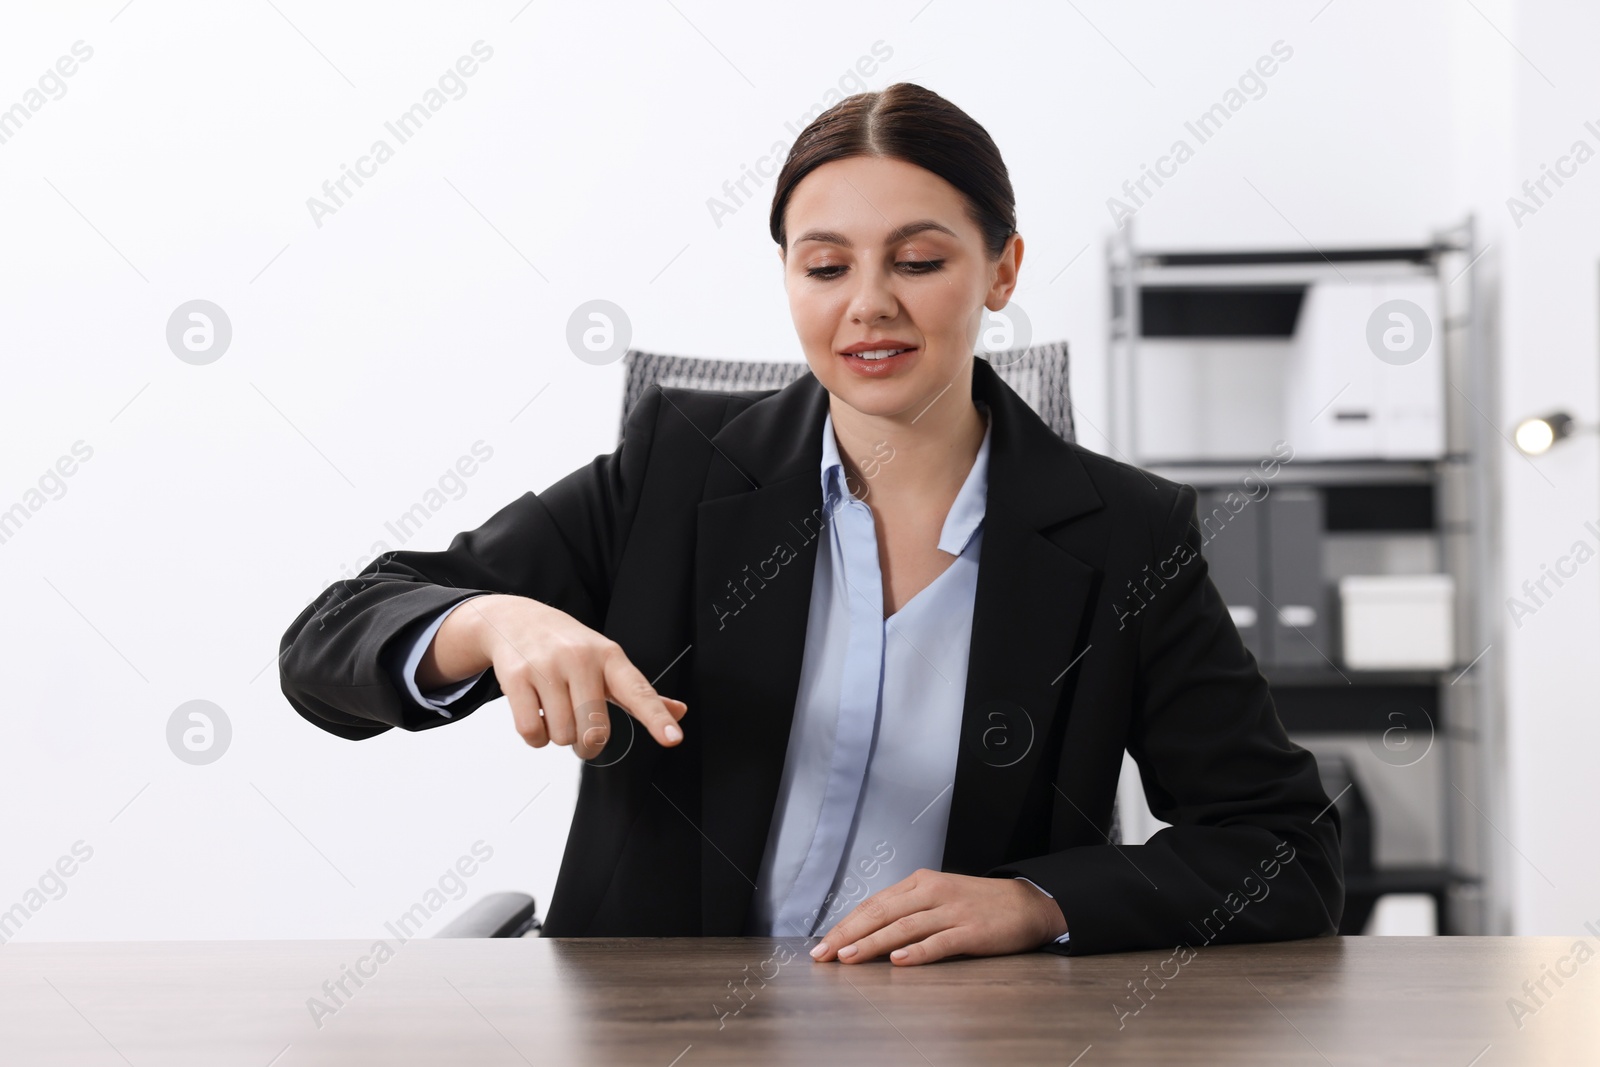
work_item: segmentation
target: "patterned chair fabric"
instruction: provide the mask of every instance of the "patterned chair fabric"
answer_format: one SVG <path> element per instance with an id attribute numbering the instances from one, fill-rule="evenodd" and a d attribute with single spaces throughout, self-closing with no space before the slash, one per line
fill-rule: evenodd
<path id="1" fill-rule="evenodd" d="M 784 388 L 810 371 L 805 361 L 749 361 L 655 354 L 630 349 L 624 356 L 626 381 L 622 413 L 623 419 L 652 384 L 732 393 L 759 392 Z M 988 360 L 999 374 L 1058 435 L 1070 442 L 1075 442 L 1068 374 L 1069 367 L 1067 342 L 1051 343 L 979 356 Z"/>

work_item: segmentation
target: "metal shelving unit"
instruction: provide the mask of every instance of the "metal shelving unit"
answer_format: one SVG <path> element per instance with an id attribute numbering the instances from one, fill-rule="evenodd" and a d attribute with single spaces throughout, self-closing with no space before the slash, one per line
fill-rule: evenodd
<path id="1" fill-rule="evenodd" d="M 1139 455 L 1138 404 L 1142 294 L 1148 287 L 1235 287 L 1303 286 L 1321 281 L 1429 277 L 1437 279 L 1442 320 L 1434 326 L 1444 360 L 1444 454 L 1436 460 L 1298 460 L 1284 466 L 1274 485 L 1311 487 L 1392 485 L 1431 486 L 1436 560 L 1455 583 L 1455 665 L 1443 670 L 1358 671 L 1330 662 L 1327 668 L 1264 668 L 1286 727 L 1310 749 L 1336 735 L 1367 740 L 1384 729 L 1380 713 L 1387 700 L 1409 701 L 1426 710 L 1432 721 L 1434 767 L 1426 769 L 1443 868 L 1461 875 L 1449 897 L 1452 933 L 1500 933 L 1508 929 L 1504 847 L 1490 818 L 1503 810 L 1503 699 L 1498 655 L 1501 614 L 1485 591 L 1495 588 L 1498 544 L 1491 490 L 1498 482 L 1499 449 L 1503 447 L 1476 265 L 1481 254 L 1472 217 L 1438 232 L 1427 245 L 1336 249 L 1154 251 L 1135 246 L 1131 223 L 1115 234 L 1106 247 L 1110 298 L 1110 437 L 1115 457 L 1202 490 L 1238 482 L 1242 462 Z M 1386 812 L 1373 805 L 1380 826 Z"/>

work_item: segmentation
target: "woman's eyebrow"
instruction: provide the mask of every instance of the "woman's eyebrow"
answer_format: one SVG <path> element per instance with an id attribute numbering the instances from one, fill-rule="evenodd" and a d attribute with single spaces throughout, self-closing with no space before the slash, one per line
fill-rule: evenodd
<path id="1" fill-rule="evenodd" d="M 953 238 L 959 236 L 948 227 L 932 219 L 924 219 L 908 223 L 891 231 L 888 238 L 888 243 L 896 243 L 923 232 L 932 231 L 943 233 Z M 848 248 L 853 247 L 852 242 L 842 234 L 835 231 L 821 230 L 810 230 L 797 239 L 795 244 L 813 241 L 833 244 Z"/>

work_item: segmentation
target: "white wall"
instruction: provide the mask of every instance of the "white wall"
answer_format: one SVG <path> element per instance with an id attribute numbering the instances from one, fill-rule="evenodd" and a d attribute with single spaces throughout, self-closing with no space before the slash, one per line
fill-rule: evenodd
<path id="1" fill-rule="evenodd" d="M 701 0 L 634 4 L 628 16 L 513 1 L 449 11 L 412 3 L 355 12 L 301 4 L 109 3 L 31 10 L 0 36 L 0 108 L 9 106 L 80 39 L 94 54 L 0 150 L 0 194 L 9 208 L 0 271 L 5 395 L 0 510 L 19 500 L 80 439 L 94 453 L 0 550 L 11 715 L 0 797 L 11 817 L 0 864 L 0 909 L 18 900 L 80 839 L 94 852 L 16 935 L 25 939 L 369 936 L 414 902 L 479 838 L 495 849 L 467 893 L 522 887 L 549 901 L 577 780 L 570 751 L 524 748 L 499 703 L 447 729 L 348 743 L 314 729 L 287 706 L 270 665 L 286 625 L 326 584 L 400 544 L 384 530 L 480 439 L 494 455 L 405 547 L 439 548 L 528 488 L 538 489 L 615 445 L 621 368 L 587 366 L 566 348 L 566 320 L 580 302 L 603 297 L 625 308 L 639 349 L 751 359 L 799 359 L 765 216 L 771 182 L 718 226 L 706 206 L 881 43 L 892 55 L 864 85 L 914 79 L 948 96 L 989 128 L 1009 162 L 1027 247 L 1018 298 L 1040 339 L 1070 340 L 1083 441 L 1104 446 L 1107 202 L 1280 39 L 1294 55 L 1135 217 L 1141 244 L 1170 246 L 1413 243 L 1475 208 L 1503 232 L 1511 186 L 1578 135 L 1595 78 L 1573 4 L 1310 2 L 1108 4 L 819 3 L 791 11 Z M 1498 650 L 1511 674 L 1510 836 L 1532 862 L 1515 876 L 1518 930 L 1576 930 L 1598 861 L 1575 846 L 1594 731 L 1584 667 L 1597 633 L 1594 565 Z M 1497 244 L 1505 292 L 1506 416 L 1560 405 L 1594 418 L 1597 162 L 1532 221 Z M 1539 463 L 1506 462 L 1507 575 L 1519 581 L 1559 553 L 1597 507 L 1591 438 Z M 335 214 L 314 223 L 305 203 L 479 39 L 494 57 Z M 207 367 L 178 361 L 163 337 L 172 310 L 195 297 L 217 302 L 234 324 L 231 348 Z M 231 748 L 213 765 L 188 766 L 167 749 L 167 719 L 190 699 L 215 701 L 233 724 Z M 1488 16 L 1561 88 L 1550 91 L 1485 20 Z"/>
<path id="2" fill-rule="evenodd" d="M 1587 823 L 1596 808 L 1595 761 L 1600 748 L 1600 702 L 1594 677 L 1600 628 L 1600 565 L 1591 559 L 1531 616 L 1509 625 L 1505 660 L 1510 686 L 1507 746 L 1511 813 L 1504 825 L 1517 932 L 1543 934 L 1576 933 L 1584 921 L 1600 920 L 1600 864 Z M 1503 405 L 1508 427 L 1522 416 L 1563 409 L 1591 427 L 1597 419 L 1600 267 L 1600 160 L 1591 159 L 1517 229 L 1503 204 L 1500 213 L 1504 262 Z M 1521 5 L 1514 36 L 1528 61 L 1516 61 L 1516 130 L 1508 161 L 1512 173 L 1502 200 L 1568 153 L 1579 138 L 1600 150 L 1600 81 L 1589 45 L 1600 38 L 1600 12 L 1593 4 L 1544 2 Z M 1581 538 L 1593 551 L 1600 541 L 1584 524 L 1600 525 L 1600 459 L 1592 430 L 1535 461 L 1523 462 L 1512 453 L 1504 464 L 1505 596 L 1520 595 L 1521 584 L 1557 564 Z"/>

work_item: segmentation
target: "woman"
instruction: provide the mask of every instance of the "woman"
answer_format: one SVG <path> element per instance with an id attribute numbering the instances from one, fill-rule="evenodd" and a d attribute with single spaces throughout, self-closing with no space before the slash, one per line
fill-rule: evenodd
<path id="1" fill-rule="evenodd" d="M 527 744 L 571 746 L 585 762 L 571 834 L 543 931 L 549 936 L 820 935 L 813 957 L 855 963 L 886 956 L 899 965 L 1044 949 L 1071 954 L 1332 934 L 1343 906 L 1337 823 L 1310 755 L 1290 742 L 1199 554 L 1195 491 L 1061 441 L 973 350 L 985 308 L 1003 309 L 1016 285 L 1023 252 L 1008 175 L 992 139 L 962 111 L 923 87 L 903 83 L 843 100 L 802 132 L 778 177 L 770 222 L 798 335 L 812 375 L 757 397 L 657 387 L 629 412 L 620 447 L 537 494 L 528 493 L 440 552 L 395 551 L 327 591 L 288 628 L 280 657 L 283 692 L 306 719 L 346 739 L 440 726 L 503 694 Z M 1140 846 L 1118 847 L 1106 835 L 1124 748 L 1139 762 L 1152 812 L 1171 825 Z"/>

